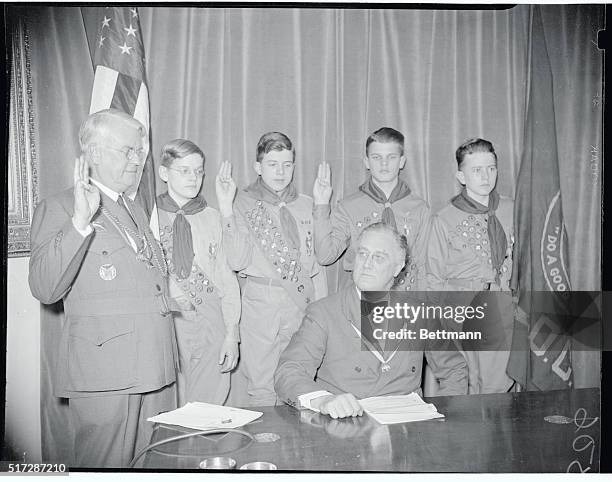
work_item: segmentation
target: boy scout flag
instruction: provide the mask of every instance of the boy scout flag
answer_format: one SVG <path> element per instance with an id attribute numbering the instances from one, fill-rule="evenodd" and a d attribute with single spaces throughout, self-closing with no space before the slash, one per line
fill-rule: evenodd
<path id="1" fill-rule="evenodd" d="M 532 6 L 530 22 L 530 77 L 524 146 L 518 179 L 514 214 L 515 236 L 512 287 L 518 301 L 515 311 L 513 342 L 507 373 L 527 390 L 547 390 L 572 387 L 571 341 L 563 329 L 561 320 L 565 312 L 563 295 L 555 296 L 553 292 L 569 291 L 571 287 L 567 269 L 567 242 L 562 210 L 554 110 L 552 75 L 539 6 Z"/>
<path id="2" fill-rule="evenodd" d="M 137 8 L 120 7 L 103 9 L 99 24 L 93 61 L 95 73 L 89 114 L 109 108 L 115 108 L 130 114 L 144 125 L 148 133 L 145 148 L 147 155 L 141 179 L 128 191 L 128 195 L 139 202 L 150 218 L 153 211 L 155 200 L 155 179 L 152 159 L 149 151 L 150 139 L 150 124 L 149 99 L 146 79 L 144 50 Z"/>

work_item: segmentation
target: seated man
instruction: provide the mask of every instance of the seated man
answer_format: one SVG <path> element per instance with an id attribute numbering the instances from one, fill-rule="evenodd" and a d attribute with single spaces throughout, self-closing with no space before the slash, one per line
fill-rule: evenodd
<path id="1" fill-rule="evenodd" d="M 275 389 L 280 398 L 290 405 L 312 409 L 336 418 L 361 415 L 363 411 L 357 399 L 374 396 L 408 394 L 414 391 L 421 392 L 423 351 L 440 385 L 439 395 L 467 394 L 467 378 L 466 363 L 459 352 L 454 351 L 450 341 L 436 341 L 435 349 L 424 340 L 385 340 L 382 347 L 376 342 L 369 344 L 379 349 L 362 350 L 361 329 L 366 329 L 368 325 L 361 326 L 360 299 L 361 291 L 387 291 L 391 289 L 397 276 L 404 266 L 407 252 L 406 239 L 390 226 L 382 223 L 376 223 L 363 230 L 356 243 L 356 257 L 352 284 L 345 287 L 337 293 L 309 305 L 302 324 L 281 356 L 275 375 Z"/>

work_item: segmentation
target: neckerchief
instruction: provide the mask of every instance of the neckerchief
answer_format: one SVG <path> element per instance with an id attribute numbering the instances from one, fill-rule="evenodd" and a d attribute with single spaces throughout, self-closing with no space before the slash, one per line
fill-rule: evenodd
<path id="1" fill-rule="evenodd" d="M 158 208 L 171 213 L 176 213 L 172 228 L 173 238 L 173 245 L 172 260 L 175 267 L 180 278 L 187 278 L 190 274 L 194 258 L 193 243 L 191 228 L 189 221 L 185 218 L 185 214 L 190 215 L 200 212 L 207 207 L 207 201 L 201 196 L 192 199 L 181 208 L 167 192 L 157 197 L 157 204 Z"/>
<path id="2" fill-rule="evenodd" d="M 371 174 L 367 181 L 363 184 L 359 186 L 359 190 L 363 192 L 375 201 L 385 205 L 382 215 L 382 222 L 391 226 L 397 229 L 395 218 L 391 206 L 393 203 L 407 196 L 411 193 L 411 190 L 403 180 L 399 179 L 391 194 L 387 200 L 385 193 L 375 184 Z"/>
<path id="3" fill-rule="evenodd" d="M 294 249 L 299 249 L 300 245 L 300 238 L 296 220 L 286 206 L 286 204 L 291 202 L 298 198 L 298 193 L 292 180 L 290 183 L 280 195 L 273 191 L 262 179 L 259 175 L 257 180 L 250 185 L 244 190 L 251 198 L 264 201 L 276 206 L 280 206 L 280 220 L 281 228 L 286 236 L 288 241 Z"/>
<path id="4" fill-rule="evenodd" d="M 465 186 L 461 192 L 451 200 L 451 204 L 464 212 L 472 214 L 487 214 L 487 229 L 491 252 L 492 264 L 496 274 L 495 279 L 496 283 L 500 284 L 500 271 L 506 254 L 507 244 L 506 234 L 501 223 L 495 213 L 499 203 L 500 196 L 494 188 L 489 195 L 489 205 L 486 206 L 474 200 L 468 196 Z"/>

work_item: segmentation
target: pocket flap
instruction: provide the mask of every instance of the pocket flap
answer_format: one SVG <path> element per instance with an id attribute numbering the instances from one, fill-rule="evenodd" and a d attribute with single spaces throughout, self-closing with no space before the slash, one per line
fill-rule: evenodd
<path id="1" fill-rule="evenodd" d="M 118 235 L 110 234 L 103 232 L 96 232 L 93 241 L 90 246 L 89 250 L 99 255 L 106 256 L 110 255 L 119 250 L 125 248 L 132 249 L 122 237 Z"/>
<path id="2" fill-rule="evenodd" d="M 133 333 L 134 329 L 134 324 L 133 320 L 122 320 L 91 317 L 80 319 L 72 324 L 70 328 L 70 335 L 79 338 L 86 340 L 98 346 L 100 346 L 113 339 L 128 334 Z"/>

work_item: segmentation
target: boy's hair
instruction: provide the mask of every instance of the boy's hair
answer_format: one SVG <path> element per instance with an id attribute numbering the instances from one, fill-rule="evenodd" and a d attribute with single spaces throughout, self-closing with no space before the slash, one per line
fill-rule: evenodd
<path id="1" fill-rule="evenodd" d="M 288 150 L 292 152 L 295 161 L 295 150 L 290 139 L 285 134 L 278 132 L 269 132 L 261 136 L 257 145 L 256 154 L 256 161 L 260 163 L 264 156 L 264 155 L 273 150 L 277 151 Z"/>
<path id="2" fill-rule="evenodd" d="M 174 139 L 165 144 L 162 148 L 161 153 L 161 165 L 167 167 L 171 167 L 175 159 L 180 159 L 192 154 L 199 154 L 205 163 L 205 156 L 202 150 L 194 143 L 188 140 L 182 139 Z"/>
<path id="3" fill-rule="evenodd" d="M 460 169 L 466 155 L 477 153 L 492 153 L 494 156 L 497 163 L 497 156 L 492 143 L 490 141 L 480 138 L 472 138 L 467 140 L 458 147 L 455 154 L 456 160 L 458 165 L 458 169 Z"/>
<path id="4" fill-rule="evenodd" d="M 402 133 L 392 128 L 388 127 L 383 127 L 373 132 L 367 139 L 366 142 L 366 157 L 368 154 L 368 149 L 369 145 L 373 142 L 377 142 L 384 143 L 393 142 L 397 143 L 400 147 L 402 156 L 404 153 L 404 137 Z"/>

